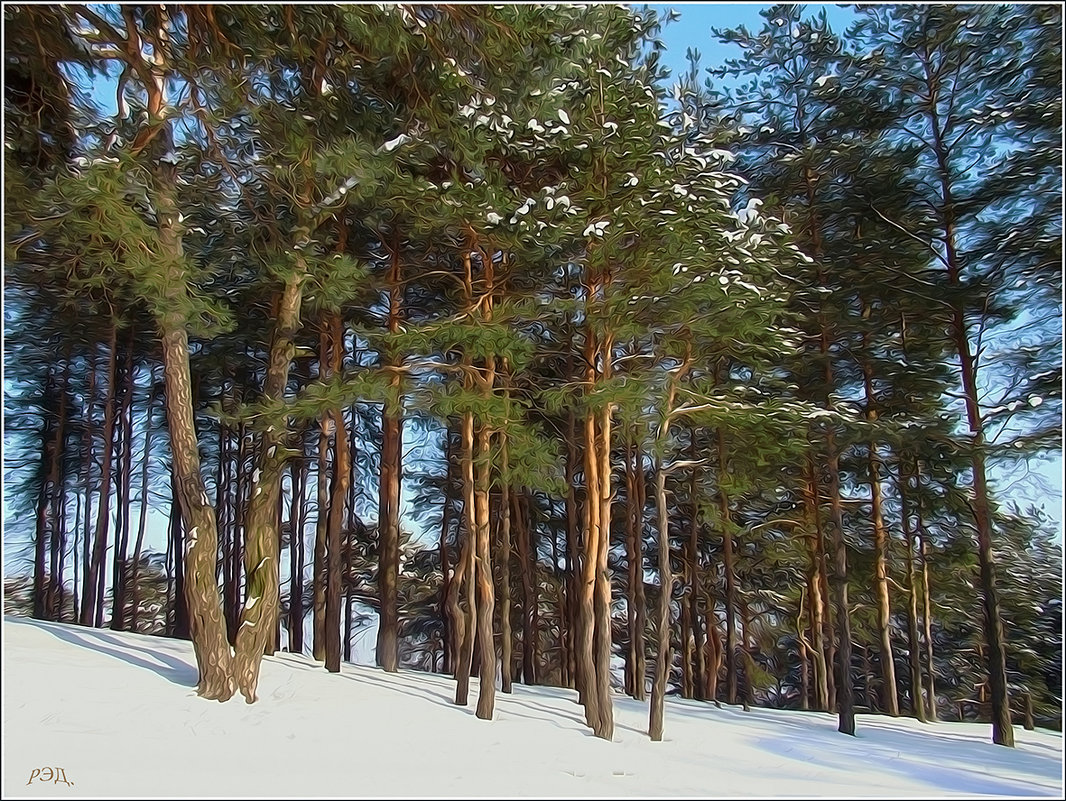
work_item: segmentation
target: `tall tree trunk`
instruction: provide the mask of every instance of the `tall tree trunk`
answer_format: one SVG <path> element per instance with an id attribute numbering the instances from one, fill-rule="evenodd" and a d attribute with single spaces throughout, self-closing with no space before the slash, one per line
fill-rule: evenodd
<path id="1" fill-rule="evenodd" d="M 251 495 L 245 515 L 245 554 L 246 598 L 237 634 L 234 669 L 238 688 L 249 704 L 255 701 L 261 660 L 276 631 L 280 604 L 278 525 L 278 513 L 281 491 L 281 479 L 289 453 L 283 433 L 272 423 L 262 432 L 257 453 L 257 468 L 251 483 Z M 262 395 L 266 402 L 280 402 L 283 397 L 295 348 L 294 338 L 300 326 L 303 282 L 307 267 L 298 256 L 296 268 L 286 279 L 279 299 Z"/>
<path id="2" fill-rule="evenodd" d="M 317 449 L 316 498 L 317 515 L 313 559 L 313 655 L 315 660 L 324 662 L 326 653 L 326 596 L 327 584 L 328 476 L 331 468 L 328 455 L 328 415 L 324 414 L 320 422 L 320 430 Z M 324 329 L 321 334 L 320 367 L 320 375 L 322 375 L 328 358 L 327 351 L 327 336 Z"/>
<path id="3" fill-rule="evenodd" d="M 510 580 L 511 566 L 511 553 L 510 474 L 507 431 L 500 432 L 501 466 L 502 475 L 499 507 L 500 513 L 500 554 L 499 558 L 501 602 L 500 606 L 501 638 L 501 690 L 505 693 L 512 693 L 512 661 L 511 590 Z"/>
<path id="4" fill-rule="evenodd" d="M 475 716 L 490 721 L 494 710 L 496 659 L 493 631 L 494 595 L 490 540 L 489 500 L 491 465 L 491 429 L 483 423 L 478 435 L 477 477 L 475 487 L 475 512 L 477 520 L 476 552 L 477 614 L 477 629 L 480 634 L 479 697 Z M 489 375 L 493 370 L 493 356 L 487 358 Z"/>
<path id="5" fill-rule="evenodd" d="M 288 639 L 290 652 L 301 654 L 303 650 L 303 638 L 304 618 L 303 595 L 305 498 L 307 471 L 304 443 L 306 439 L 302 430 L 299 438 L 301 455 L 290 462 L 290 472 L 292 488 L 292 495 L 290 507 L 290 573 Z"/>
<path id="6" fill-rule="evenodd" d="M 689 588 L 688 603 L 691 608 L 690 616 L 693 636 L 695 680 L 693 689 L 696 700 L 705 700 L 704 690 L 706 665 L 704 657 L 703 634 L 698 606 L 700 595 L 700 581 L 699 547 L 698 539 L 699 531 L 699 508 L 696 500 L 697 494 L 698 468 L 693 468 L 690 483 L 690 496 L 692 507 L 689 536 L 688 583 Z M 696 430 L 692 429 L 690 457 L 694 462 L 697 458 Z"/>
<path id="7" fill-rule="evenodd" d="M 826 443 L 829 479 L 830 507 L 830 540 L 833 550 L 833 569 L 830 580 L 837 634 L 836 641 L 836 680 L 838 721 L 838 731 L 854 736 L 855 728 L 853 689 L 851 674 L 851 655 L 852 651 L 847 576 L 846 546 L 843 534 L 843 524 L 839 482 L 839 459 L 834 430 L 830 428 L 826 433 Z"/>
<path id="8" fill-rule="evenodd" d="M 584 430 L 585 436 L 584 462 L 586 489 L 583 518 L 584 537 L 580 565 L 581 574 L 577 639 L 578 683 L 579 699 L 585 709 L 586 724 L 595 729 L 598 724 L 599 714 L 597 708 L 596 675 L 594 657 L 594 613 L 600 506 L 599 502 L 597 445 L 595 436 L 596 422 L 594 412 L 586 413 Z M 594 364 L 590 354 L 589 365 Z"/>
<path id="9" fill-rule="evenodd" d="M 627 646 L 624 668 L 624 687 L 627 694 L 635 698 L 636 676 L 636 653 L 638 646 L 638 638 L 636 630 L 636 608 L 635 595 L 637 580 L 637 538 L 636 481 L 636 470 L 633 443 L 634 435 L 631 428 L 626 439 L 625 452 L 626 503 L 627 509 L 625 546 L 627 567 L 626 595 L 627 627 Z"/>
<path id="10" fill-rule="evenodd" d="M 957 300 L 952 304 L 953 337 L 960 364 L 961 381 L 970 435 L 973 498 L 972 505 L 976 527 L 985 640 L 988 654 L 988 672 L 991 695 L 993 743 L 1014 748 L 1006 668 L 1006 651 L 995 576 L 995 561 L 992 540 L 992 520 L 985 461 L 985 433 L 977 380 L 978 360 L 971 348 L 965 307 Z M 927 109 L 940 184 L 942 205 L 939 209 L 943 232 L 944 256 L 949 284 L 954 287 L 962 286 L 962 265 L 957 249 L 957 216 L 954 196 L 955 186 L 939 110 L 934 102 Z M 939 95 L 941 77 L 933 72 L 929 60 L 924 60 L 931 98 Z"/>
<path id="11" fill-rule="evenodd" d="M 449 605 L 451 609 L 459 662 L 456 673 L 456 689 L 455 704 L 467 706 L 476 631 L 475 602 L 474 596 L 475 564 L 476 517 L 474 509 L 474 446 L 473 417 L 471 412 L 465 412 L 462 419 L 461 444 L 461 456 L 463 472 L 464 510 L 464 523 L 460 560 L 451 588 L 453 595 Z M 462 610 L 459 603 L 459 592 L 461 588 L 465 589 L 466 609 Z"/>
<path id="12" fill-rule="evenodd" d="M 326 654 L 325 665 L 328 672 L 339 672 L 341 659 L 341 606 L 343 530 L 348 519 L 347 509 L 348 493 L 352 469 L 349 437 L 343 411 L 339 406 L 331 410 L 334 448 L 334 461 L 327 527 L 327 543 L 328 565 L 325 622 L 326 626 Z M 332 313 L 329 320 L 331 349 L 331 374 L 339 374 L 343 368 L 344 332 L 339 313 Z"/>
<path id="13" fill-rule="evenodd" d="M 135 329 L 131 325 L 126 345 L 126 354 L 122 374 L 122 399 L 119 411 L 120 440 L 118 493 L 116 498 L 118 517 L 112 575 L 112 604 L 110 628 L 114 630 L 122 630 L 126 623 L 123 612 L 126 605 L 126 578 L 130 515 L 132 478 L 133 434 L 133 407 L 135 387 L 133 359 Z"/>
<path id="14" fill-rule="evenodd" d="M 929 577 L 928 538 L 923 522 L 920 499 L 916 505 L 916 524 L 919 541 L 919 550 L 922 573 L 923 618 L 924 637 L 926 650 L 927 714 L 930 720 L 934 722 L 938 719 L 937 702 L 935 690 L 934 652 L 932 634 L 932 606 Z M 920 490 L 921 474 L 919 466 L 916 462 L 915 473 Z"/>
<path id="15" fill-rule="evenodd" d="M 606 403 L 600 413 L 598 486 L 600 507 L 596 578 L 596 619 L 595 638 L 599 725 L 593 729 L 596 736 L 608 740 L 613 739 L 614 724 L 611 687 L 612 627 L 612 590 L 608 564 L 612 493 L 610 476 L 611 420 L 612 412 L 610 403 Z M 610 378 L 610 342 L 608 338 L 602 349 L 603 373 L 605 380 Z"/>
<path id="16" fill-rule="evenodd" d="M 658 566 L 660 582 L 659 605 L 656 623 L 657 633 L 655 672 L 651 695 L 649 730 L 650 739 L 655 742 L 662 741 L 663 731 L 664 703 L 670 661 L 670 603 L 673 581 L 670 559 L 667 504 L 665 486 L 665 471 L 661 463 L 656 466 L 655 491 L 657 516 Z"/>
<path id="17" fill-rule="evenodd" d="M 646 486 L 642 448 L 639 437 L 635 443 L 635 454 L 636 470 L 635 479 L 636 501 L 635 564 L 636 581 L 634 599 L 636 605 L 635 626 L 637 641 L 634 670 L 636 684 L 634 698 L 640 702 L 646 699 L 646 677 L 647 671 L 645 641 L 645 636 L 647 625 L 647 609 L 644 579 L 644 512 L 646 505 Z"/>
<path id="18" fill-rule="evenodd" d="M 95 433 L 94 414 L 97 384 L 97 367 L 94 348 L 87 357 L 89 373 L 86 402 L 82 483 L 85 496 L 82 532 L 81 573 L 82 587 L 79 619 L 80 625 L 91 626 L 91 615 L 86 611 L 89 607 L 89 589 L 91 534 L 93 507 L 92 467 L 95 461 L 94 449 Z"/>
<path id="19" fill-rule="evenodd" d="M 518 529 L 518 557 L 521 568 L 520 573 L 522 592 L 522 671 L 523 681 L 527 686 L 536 684 L 538 680 L 536 668 L 535 606 L 539 603 L 538 595 L 534 582 L 534 575 L 531 569 L 533 561 L 530 555 L 531 547 L 528 515 L 523 500 L 523 495 L 517 493 L 512 496 L 513 516 Z"/>
<path id="20" fill-rule="evenodd" d="M 151 374 L 152 389 L 146 406 L 144 442 L 140 476 L 141 500 L 131 576 L 130 596 L 130 630 L 136 633 L 139 621 L 140 603 L 139 575 L 141 556 L 146 528 L 149 496 L 150 491 L 148 482 L 151 451 L 152 416 L 156 395 L 154 367 Z"/>
<path id="21" fill-rule="evenodd" d="M 736 580 L 733 551 L 732 526 L 728 495 L 723 480 L 727 472 L 727 457 L 723 432 L 720 427 L 717 432 L 717 444 L 719 487 L 719 499 L 723 544 L 723 566 L 725 574 L 726 596 L 725 594 L 726 636 L 725 660 L 727 676 L 726 701 L 733 706 L 737 703 L 738 674 L 737 651 L 736 618 L 737 609 Z"/>
<path id="22" fill-rule="evenodd" d="M 884 710 L 889 716 L 899 716 L 899 708 L 891 633 L 891 612 L 887 570 L 888 539 L 882 509 L 881 460 L 876 442 L 871 440 L 868 444 L 868 463 L 871 491 L 871 514 L 874 537 L 875 560 L 874 569 L 874 581 L 878 615 L 877 621 L 880 644 Z M 873 382 L 873 371 L 869 359 L 864 358 L 862 364 L 867 421 L 872 425 L 876 424 L 878 417 Z M 865 331 L 862 335 L 864 352 L 868 352 L 868 335 Z M 864 302 L 864 320 L 870 316 L 870 305 Z"/>
<path id="23" fill-rule="evenodd" d="M 390 390 L 392 395 L 382 408 L 382 444 L 379 492 L 379 550 L 378 589 L 380 608 L 376 653 L 376 663 L 387 672 L 395 672 L 398 668 L 398 632 L 399 628 L 397 586 L 399 567 L 399 510 L 402 463 L 402 428 L 401 375 L 395 369 L 390 377 Z M 398 334 L 402 313 L 402 295 L 400 263 L 400 241 L 398 232 L 393 232 L 388 279 L 388 329 L 391 334 Z M 400 362 L 389 352 L 384 360 L 388 367 L 396 368 Z"/>
<path id="24" fill-rule="evenodd" d="M 679 633 L 679 640 L 681 656 L 681 696 L 685 699 L 694 699 L 694 688 L 693 665 L 694 661 L 691 610 L 686 593 L 680 600 Z M 682 547 L 682 555 L 687 548 Z M 688 569 L 683 568 L 686 576 Z"/>
<path id="25" fill-rule="evenodd" d="M 926 722 L 921 674 L 918 626 L 917 599 L 918 595 L 914 565 L 914 537 L 910 515 L 908 485 L 909 479 L 899 460 L 899 494 L 901 510 L 901 519 L 906 547 L 905 557 L 908 597 L 907 623 L 908 633 L 908 661 L 910 673 L 910 695 L 912 712 L 919 721 Z"/>
<path id="26" fill-rule="evenodd" d="M 41 462 L 48 465 L 47 474 L 41 479 L 36 507 L 36 523 L 34 540 L 33 617 L 37 619 L 47 619 L 51 613 L 53 589 L 56 579 L 55 571 L 48 573 L 49 519 L 52 508 L 51 497 L 58 491 L 57 487 L 60 467 L 63 423 L 58 412 L 54 415 L 47 410 L 54 401 L 55 390 L 54 367 L 50 365 L 44 389 L 43 404 L 46 408 L 42 440 L 44 444 Z M 51 528 L 57 526 L 53 518 Z M 59 403 L 62 407 L 65 394 Z"/>
<path id="27" fill-rule="evenodd" d="M 448 606 L 453 578 L 451 574 L 450 557 L 448 545 L 451 513 L 451 494 L 454 484 L 453 476 L 451 424 L 445 429 L 445 458 L 446 472 L 443 490 L 442 520 L 438 546 L 439 548 L 442 578 L 439 602 L 439 611 L 443 632 L 442 648 L 443 652 L 442 664 L 443 672 L 455 675 L 455 645 L 452 634 L 452 618 Z"/>
<path id="28" fill-rule="evenodd" d="M 704 617 L 707 634 L 707 655 L 706 686 L 705 697 L 719 706 L 718 697 L 719 674 L 723 660 L 723 648 L 714 610 L 715 605 L 712 597 L 708 595 L 705 599 Z"/>
<path id="29" fill-rule="evenodd" d="M 116 382 L 117 362 L 117 322 L 112 320 L 108 344 L 107 391 L 104 401 L 103 449 L 97 518 L 93 538 L 92 557 L 87 577 L 90 593 L 82 616 L 88 615 L 89 623 L 100 628 L 103 624 L 104 572 L 110 515 L 112 464 L 115 447 Z"/>
<path id="30" fill-rule="evenodd" d="M 578 460 L 577 447 L 577 431 L 574 410 L 570 409 L 567 413 L 568 434 L 566 444 L 567 450 L 565 464 L 567 491 L 564 499 L 566 520 L 565 569 L 568 618 L 565 622 L 565 631 L 561 633 L 565 648 L 565 657 L 569 682 L 567 686 L 576 688 L 580 686 L 578 675 L 579 668 L 577 654 L 579 615 L 580 577 L 578 571 L 578 535 L 579 513 L 575 484 Z M 572 374 L 572 353 L 567 354 L 567 374 Z"/>

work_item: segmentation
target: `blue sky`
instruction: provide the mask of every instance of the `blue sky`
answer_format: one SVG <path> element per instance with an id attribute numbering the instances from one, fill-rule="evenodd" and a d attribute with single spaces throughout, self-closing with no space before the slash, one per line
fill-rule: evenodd
<path id="1" fill-rule="evenodd" d="M 649 5 L 657 11 L 674 10 L 680 14 L 680 20 L 665 25 L 660 37 L 667 47 L 664 62 L 675 76 L 682 71 L 687 71 L 686 49 L 690 47 L 698 49 L 702 55 L 701 64 L 703 68 L 722 65 L 725 59 L 741 55 L 737 46 L 719 43 L 711 28 L 734 28 L 744 25 L 752 32 L 758 32 L 764 21 L 759 12 L 772 5 L 761 3 L 667 3 Z M 806 16 L 816 16 L 824 7 L 831 28 L 836 32 L 841 33 L 855 17 L 852 9 L 831 4 L 805 4 Z"/>

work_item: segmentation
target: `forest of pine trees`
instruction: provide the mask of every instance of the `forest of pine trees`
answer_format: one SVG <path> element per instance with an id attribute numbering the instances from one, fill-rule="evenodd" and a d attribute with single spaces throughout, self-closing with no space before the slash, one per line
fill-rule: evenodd
<path id="1" fill-rule="evenodd" d="M 283 649 L 311 654 L 333 673 L 351 656 L 353 633 L 376 615 L 378 666 L 453 674 L 456 702 L 491 720 L 495 694 L 519 682 L 576 688 L 591 732 L 610 740 L 616 691 L 650 703 L 649 737 L 664 737 L 664 697 L 831 712 L 851 735 L 857 711 L 991 722 L 994 742 L 1013 746 L 1012 725 L 1060 725 L 1062 536 L 1038 509 L 1020 509 L 998 477 L 1062 447 L 1062 8 L 1054 5 L 861 6 L 846 32 L 798 6 L 767 7 L 761 30 L 714 30 L 736 58 L 708 71 L 690 51 L 690 71 L 671 77 L 662 65 L 661 16 L 621 6 L 33 5 L 5 6 L 5 610 L 50 620 L 191 639 L 203 698 L 255 700 L 261 657 Z"/>

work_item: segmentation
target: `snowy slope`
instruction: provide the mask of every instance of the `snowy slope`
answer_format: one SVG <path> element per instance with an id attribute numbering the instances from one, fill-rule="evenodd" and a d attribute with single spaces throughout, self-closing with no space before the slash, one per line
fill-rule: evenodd
<path id="1" fill-rule="evenodd" d="M 496 718 L 491 724 L 452 704 L 453 682 L 444 676 L 407 672 L 389 676 L 375 668 L 344 664 L 341 675 L 330 675 L 308 658 L 284 654 L 264 660 L 258 703 L 250 706 L 237 699 L 221 705 L 196 698 L 194 660 L 189 643 L 6 617 L 3 626 L 4 678 L 3 797 L 314 796 L 704 796 L 936 797 L 945 795 L 1062 796 L 1063 742 L 1057 732 L 1016 730 L 1016 750 L 991 745 L 988 725 L 950 723 L 925 726 L 909 720 L 860 715 L 857 739 L 836 733 L 835 718 L 826 714 L 728 708 L 678 700 L 667 701 L 665 743 L 647 740 L 647 706 L 617 696 L 615 742 L 599 741 L 587 732 L 573 691 L 516 686 L 513 696 L 498 695 Z M 34 768 L 61 766 L 73 785 L 26 783 Z"/>

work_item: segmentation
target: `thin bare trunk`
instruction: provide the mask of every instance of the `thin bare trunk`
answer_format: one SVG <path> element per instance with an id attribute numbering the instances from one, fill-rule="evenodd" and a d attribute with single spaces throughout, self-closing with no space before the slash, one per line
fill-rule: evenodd
<path id="1" fill-rule="evenodd" d="M 512 693 L 512 662 L 511 589 L 510 577 L 511 569 L 511 531 L 509 463 L 507 432 L 503 431 L 500 435 L 501 463 L 503 478 L 501 482 L 500 503 L 500 578 L 501 598 L 500 611 L 501 633 L 501 690 L 505 693 Z"/>

